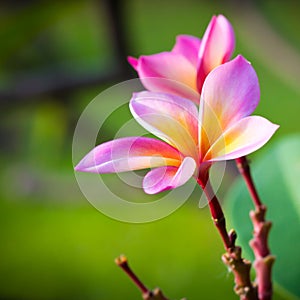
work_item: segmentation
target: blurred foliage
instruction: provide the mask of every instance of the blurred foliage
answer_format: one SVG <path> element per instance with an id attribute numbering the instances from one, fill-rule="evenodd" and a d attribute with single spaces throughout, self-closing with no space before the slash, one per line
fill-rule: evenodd
<path id="1" fill-rule="evenodd" d="M 299 3 L 293 0 L 287 1 L 284 3 L 281 1 L 275 0 L 267 0 L 265 1 L 258 1 L 258 5 L 274 28 L 274 30 L 278 31 L 281 35 L 295 47 L 300 50 L 300 36 L 294 33 L 299 29 Z"/>
<path id="2" fill-rule="evenodd" d="M 18 102 L 7 109 L 1 109 L 0 179 L 0 299 L 140 299 L 140 294 L 113 262 L 114 258 L 124 252 L 133 267 L 149 287 L 160 286 L 167 296 L 175 300 L 185 296 L 189 299 L 203 298 L 208 299 L 234 299 L 232 277 L 223 266 L 220 257 L 223 249 L 206 209 L 197 210 L 198 195 L 194 195 L 186 205 L 167 218 L 150 224 L 132 225 L 109 219 L 94 209 L 81 194 L 74 178 L 71 157 L 71 143 L 75 123 L 83 109 L 106 86 L 101 85 L 65 94 L 39 96 L 27 102 Z M 106 13 L 100 1 L 59 1 L 25 2 L 17 1 L 13 4 L 1 4 L 0 37 L 3 42 L 0 51 L 0 88 L 15 89 L 15 84 L 25 76 L 40 75 L 46 78 L 49 72 L 62 72 L 66 74 L 107 71 L 113 58 Z M 212 15 L 222 13 L 228 16 L 235 28 L 239 26 L 235 21 L 236 17 L 226 1 L 145 1 L 129 0 L 124 7 L 127 36 L 133 55 L 148 54 L 172 49 L 176 35 L 184 33 L 201 36 Z M 256 113 L 265 116 L 281 126 L 274 139 L 289 133 L 299 132 L 300 91 L 293 88 L 284 81 L 285 74 L 275 74 L 267 63 L 261 60 L 252 48 L 246 36 L 241 33 L 237 34 L 237 48 L 235 53 L 242 53 L 253 63 L 260 80 L 262 98 Z M 295 1 L 266 1 L 258 6 L 260 11 L 281 35 L 286 37 L 296 50 L 300 51 L 297 6 L 291 4 Z M 103 140 L 117 130 L 121 119 L 114 117 L 103 126 Z M 127 111 L 120 108 L 120 114 L 125 115 Z M 274 299 L 285 299 L 278 295 Z"/>
<path id="3" fill-rule="evenodd" d="M 5 82 L 9 77 L 24 73 L 31 74 L 31 72 L 44 72 L 52 70 L 77 71 L 85 68 L 91 71 L 101 67 L 101 64 L 105 65 L 105 56 L 109 55 L 109 44 L 101 42 L 108 38 L 105 26 L 101 25 L 101 21 L 105 16 L 100 7 L 96 2 L 75 1 L 71 4 L 57 1 L 29 2 L 25 1 L 21 7 L 10 6 L 1 10 L 1 25 L 0 38 L 5 41 L 0 51 L 0 57 L 1 73 Z"/>

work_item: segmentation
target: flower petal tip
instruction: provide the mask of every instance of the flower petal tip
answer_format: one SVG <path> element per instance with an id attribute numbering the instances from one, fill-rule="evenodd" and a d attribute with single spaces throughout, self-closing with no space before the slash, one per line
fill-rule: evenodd
<path id="1" fill-rule="evenodd" d="M 273 123 L 274 129 L 274 134 L 280 127 L 280 125 L 276 124 Z"/>
<path id="2" fill-rule="evenodd" d="M 130 65 L 135 69 L 137 69 L 138 65 L 138 59 L 130 56 L 128 56 L 127 59 Z"/>
<path id="3" fill-rule="evenodd" d="M 234 60 L 241 63 L 246 63 L 250 65 L 251 65 L 251 62 L 244 57 L 243 55 L 239 54 L 235 57 L 237 58 L 232 59 Z"/>
<path id="4" fill-rule="evenodd" d="M 213 15 L 208 26 L 209 26 L 213 23 L 216 22 L 217 18 L 217 16 L 215 15 Z"/>
<path id="5" fill-rule="evenodd" d="M 85 168 L 86 169 L 84 166 L 83 161 L 82 159 L 74 168 L 75 171 L 80 172 L 85 172 Z"/>
<path id="6" fill-rule="evenodd" d="M 218 14 L 220 15 L 216 15 L 212 16 L 216 18 L 215 19 L 219 22 L 222 22 L 223 24 L 231 26 L 230 22 L 228 20 L 223 14 Z"/>

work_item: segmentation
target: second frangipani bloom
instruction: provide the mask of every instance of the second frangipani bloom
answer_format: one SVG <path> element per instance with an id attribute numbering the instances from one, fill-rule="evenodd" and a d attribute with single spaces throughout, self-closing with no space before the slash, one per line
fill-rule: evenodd
<path id="1" fill-rule="evenodd" d="M 199 104 L 201 90 L 205 79 L 211 70 L 220 65 L 230 60 L 233 52 L 235 44 L 234 31 L 229 21 L 222 15 L 213 16 L 204 34 L 202 40 L 196 37 L 187 35 L 181 35 L 177 36 L 175 45 L 171 52 L 163 52 L 151 55 L 143 55 L 138 58 L 129 57 L 128 60 L 137 72 L 143 84 L 147 90 L 155 92 L 164 92 L 174 94 L 192 100 L 197 104 Z"/>
<path id="2" fill-rule="evenodd" d="M 76 167 L 77 171 L 100 173 L 109 173 L 151 168 L 144 178 L 143 187 L 146 193 L 152 194 L 175 188 L 184 184 L 192 177 L 203 180 L 212 162 L 234 159 L 252 153 L 264 145 L 279 127 L 261 116 L 251 116 L 259 101 L 260 93 L 257 75 L 249 62 L 240 55 L 233 60 L 217 67 L 206 77 L 203 86 L 199 110 L 195 104 L 189 100 L 175 95 L 145 91 L 134 94 L 130 102 L 130 109 L 137 122 L 160 139 L 141 137 L 131 137 L 118 139 L 99 145 L 86 155 Z"/>

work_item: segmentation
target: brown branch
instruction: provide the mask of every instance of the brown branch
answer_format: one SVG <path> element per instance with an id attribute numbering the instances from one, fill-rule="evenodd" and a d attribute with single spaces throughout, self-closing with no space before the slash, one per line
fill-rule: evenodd
<path id="1" fill-rule="evenodd" d="M 255 258 L 254 265 L 256 272 L 256 282 L 258 290 L 258 298 L 261 300 L 268 300 L 272 299 L 273 288 L 272 287 L 272 278 L 271 273 L 273 264 L 275 260 L 275 256 L 271 255 L 268 243 L 268 238 L 272 223 L 265 220 L 266 208 L 262 203 L 255 186 L 251 173 L 249 163 L 246 157 L 242 157 L 236 160 L 237 166 L 244 179 L 247 186 L 255 207 L 255 210 L 250 211 L 250 217 L 252 221 L 254 230 L 252 239 L 249 243 L 254 253 Z"/>
<path id="2" fill-rule="evenodd" d="M 241 253 L 242 253 L 241 248 L 235 245 L 235 241 L 237 236 L 235 231 L 227 232 L 225 218 L 221 205 L 220 205 L 217 197 L 213 191 L 208 176 L 205 176 L 205 179 L 198 178 L 198 183 L 202 188 L 208 200 L 211 214 L 215 225 L 222 239 L 226 252 L 222 257 L 223 262 L 234 275 L 235 285 L 234 289 L 235 293 L 239 296 L 241 300 L 258 300 L 256 290 L 251 281 L 250 272 L 251 266 L 251 262 L 242 258 Z"/>
<path id="3" fill-rule="evenodd" d="M 129 266 L 127 259 L 124 255 L 122 255 L 115 259 L 116 264 L 121 267 L 121 268 L 129 277 L 133 282 L 140 290 L 142 294 L 143 299 L 146 300 L 168 300 L 163 294 L 161 290 L 158 288 L 154 289 L 153 291 L 148 289 L 141 281 Z"/>
<path id="4" fill-rule="evenodd" d="M 260 208 L 250 212 L 250 216 L 254 227 L 253 236 L 252 240 L 250 241 L 250 245 L 253 250 L 255 256 L 254 267 L 256 271 L 256 282 L 258 286 L 258 292 L 260 300 L 268 300 L 272 299 L 272 282 L 271 273 L 273 264 L 275 261 L 275 256 L 271 255 L 268 245 L 268 237 L 269 233 L 272 223 L 268 221 L 265 221 L 265 215 L 266 209 L 263 205 Z"/>

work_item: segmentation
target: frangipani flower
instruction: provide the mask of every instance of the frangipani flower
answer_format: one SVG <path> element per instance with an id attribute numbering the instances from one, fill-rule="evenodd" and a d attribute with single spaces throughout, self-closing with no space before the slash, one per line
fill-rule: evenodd
<path id="1" fill-rule="evenodd" d="M 233 28 L 227 19 L 222 15 L 213 16 L 205 32 L 202 40 L 196 37 L 185 35 L 181 35 L 177 36 L 175 45 L 171 52 L 164 52 L 152 55 L 142 56 L 137 59 L 132 57 L 127 58 L 129 62 L 137 72 L 143 84 L 147 90 L 155 92 L 164 92 L 174 94 L 191 100 L 198 104 L 200 99 L 201 90 L 205 79 L 211 70 L 229 60 L 234 50 L 235 42 Z M 167 84 L 165 81 L 154 80 L 151 78 L 157 78 L 170 79 Z"/>
<path id="2" fill-rule="evenodd" d="M 161 139 L 142 137 L 132 137 L 122 138 L 107 142 L 98 146 L 85 156 L 75 169 L 82 172 L 108 173 L 128 171 L 149 168 L 153 168 L 144 176 L 143 187 L 146 193 L 152 194 L 175 188 L 184 184 L 193 176 L 198 180 L 205 176 L 207 170 L 212 163 L 217 161 L 233 159 L 246 155 L 262 147 L 271 137 L 277 129 L 278 125 L 273 124 L 263 117 L 255 116 L 249 116 L 254 110 L 258 104 L 260 95 L 258 79 L 252 66 L 241 55 L 233 60 L 217 67 L 206 77 L 203 87 L 199 109 L 194 103 L 187 99 L 174 95 L 147 91 L 135 93 L 130 102 L 130 109 L 137 122 L 150 132 Z"/>

